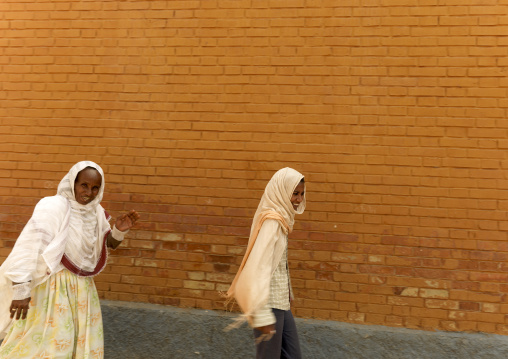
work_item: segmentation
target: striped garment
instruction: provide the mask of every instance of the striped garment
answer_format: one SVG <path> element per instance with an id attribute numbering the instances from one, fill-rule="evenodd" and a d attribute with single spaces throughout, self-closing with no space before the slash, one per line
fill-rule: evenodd
<path id="1" fill-rule="evenodd" d="M 283 255 L 275 271 L 272 276 L 270 283 L 270 292 L 268 302 L 264 307 L 253 314 L 253 327 L 259 327 L 269 325 L 275 323 L 275 318 L 271 309 L 272 308 L 283 310 L 290 310 L 290 301 L 291 289 L 290 276 L 288 266 L 288 251 L 287 236 L 284 235 L 285 246 Z"/>

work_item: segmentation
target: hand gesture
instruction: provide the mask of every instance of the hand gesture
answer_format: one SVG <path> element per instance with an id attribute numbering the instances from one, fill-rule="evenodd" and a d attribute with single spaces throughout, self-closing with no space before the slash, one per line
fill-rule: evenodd
<path id="1" fill-rule="evenodd" d="M 276 333 L 275 324 L 271 324 L 273 325 L 270 325 L 259 327 L 254 328 L 262 333 L 260 335 L 256 340 L 256 344 L 258 344 L 262 341 L 269 341 L 273 336 Z"/>
<path id="2" fill-rule="evenodd" d="M 131 210 L 129 213 L 121 215 L 122 216 L 117 217 L 115 224 L 116 227 L 119 231 L 124 232 L 130 229 L 137 221 L 140 217 L 140 216 L 135 210 Z"/>
<path id="3" fill-rule="evenodd" d="M 31 299 L 30 297 L 20 300 L 13 300 L 10 307 L 10 318 L 14 318 L 15 314 L 16 316 L 16 320 L 22 319 L 26 319 L 27 313 L 29 308 L 29 304 Z"/>

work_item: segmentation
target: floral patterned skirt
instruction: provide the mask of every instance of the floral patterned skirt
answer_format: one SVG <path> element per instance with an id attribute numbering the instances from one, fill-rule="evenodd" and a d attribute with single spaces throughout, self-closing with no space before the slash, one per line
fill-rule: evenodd
<path id="1" fill-rule="evenodd" d="M 14 322 L 0 346 L 0 358 L 5 359 L 24 358 L 81 359 L 104 358 L 104 348 L 102 319 L 98 295 L 93 279 L 89 277 L 79 277 L 65 269 L 52 276 L 44 283 L 32 290 L 32 296 L 26 320 L 18 320 Z"/>

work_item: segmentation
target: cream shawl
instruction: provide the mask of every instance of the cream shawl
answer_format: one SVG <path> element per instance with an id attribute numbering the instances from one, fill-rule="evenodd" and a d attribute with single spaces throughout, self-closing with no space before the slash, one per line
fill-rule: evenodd
<path id="1" fill-rule="evenodd" d="M 100 203 L 103 197 L 105 184 L 104 173 L 101 167 L 93 162 L 89 161 L 82 161 L 73 166 L 67 175 L 63 178 L 58 187 L 58 195 L 67 199 L 70 206 L 70 219 L 68 229 L 68 235 L 65 244 L 65 256 L 77 267 L 85 271 L 92 272 L 95 268 L 100 256 L 105 233 L 110 230 L 110 226 L 105 216 L 105 212 Z M 87 167 L 91 167 L 97 170 L 101 174 L 102 180 L 101 186 L 97 195 L 92 202 L 85 205 L 80 204 L 75 200 L 74 183 L 78 173 Z M 48 255 L 46 253 L 45 258 L 47 259 Z M 58 260 L 61 261 L 61 254 Z M 57 251 L 59 255 L 61 251 Z"/>
<path id="2" fill-rule="evenodd" d="M 276 235 L 264 236 L 258 236 L 264 221 L 270 219 L 278 221 L 283 231 L 287 234 L 291 232 L 293 228 L 295 214 L 303 213 L 306 203 L 305 195 L 297 210 L 294 209 L 290 201 L 293 192 L 304 176 L 295 170 L 287 167 L 276 172 L 267 185 L 254 217 L 246 252 L 238 271 L 226 295 L 226 304 L 235 299 L 243 313 L 229 328 L 237 326 L 246 320 L 252 324 L 252 314 L 264 306 L 268 302 L 271 277 L 283 255 L 285 242 L 276 240 Z"/>
<path id="3" fill-rule="evenodd" d="M 89 161 L 85 161 L 75 164 L 59 184 L 56 196 L 46 197 L 39 201 L 35 208 L 32 216 L 18 238 L 13 249 L 0 268 L 0 338 L 4 337 L 2 333 L 11 322 L 8 310 L 12 300 L 12 282 L 21 283 L 30 281 L 31 289 L 42 283 L 51 275 L 62 269 L 61 260 L 64 254 L 75 266 L 87 271 L 93 271 L 99 259 L 102 247 L 104 235 L 110 228 L 100 204 L 104 191 L 104 174 L 99 165 Z M 99 171 L 102 177 L 102 182 L 100 190 L 96 198 L 90 203 L 86 205 L 81 205 L 75 200 L 74 191 L 74 182 L 78 173 L 87 167 L 92 167 Z"/>

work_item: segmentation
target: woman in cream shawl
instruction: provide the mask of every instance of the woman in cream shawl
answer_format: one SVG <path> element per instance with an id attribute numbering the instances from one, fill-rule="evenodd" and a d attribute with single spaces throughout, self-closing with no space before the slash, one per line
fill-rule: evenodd
<path id="1" fill-rule="evenodd" d="M 83 161 L 74 165 L 58 186 L 57 195 L 43 198 L 35 207 L 33 215 L 18 238 L 12 251 L 0 268 L 0 338 L 5 337 L 0 348 L 0 358 L 104 358 L 102 320 L 97 292 L 93 279 L 106 265 L 107 247 L 116 248 L 129 230 L 139 218 L 139 214 L 133 210 L 117 218 L 112 231 L 108 222 L 110 218 L 100 204 L 103 196 L 105 183 L 103 169 L 93 162 Z"/>
<path id="2" fill-rule="evenodd" d="M 237 321 L 247 320 L 254 329 L 257 346 L 257 358 L 301 358 L 299 343 L 295 324 L 290 308 L 290 302 L 293 298 L 287 261 L 288 234 L 292 231 L 293 227 L 295 214 L 302 214 L 306 206 L 304 176 L 292 168 L 283 168 L 274 174 L 266 187 L 254 217 L 247 249 L 239 269 L 227 294 L 227 300 L 235 299 L 244 314 Z"/>

